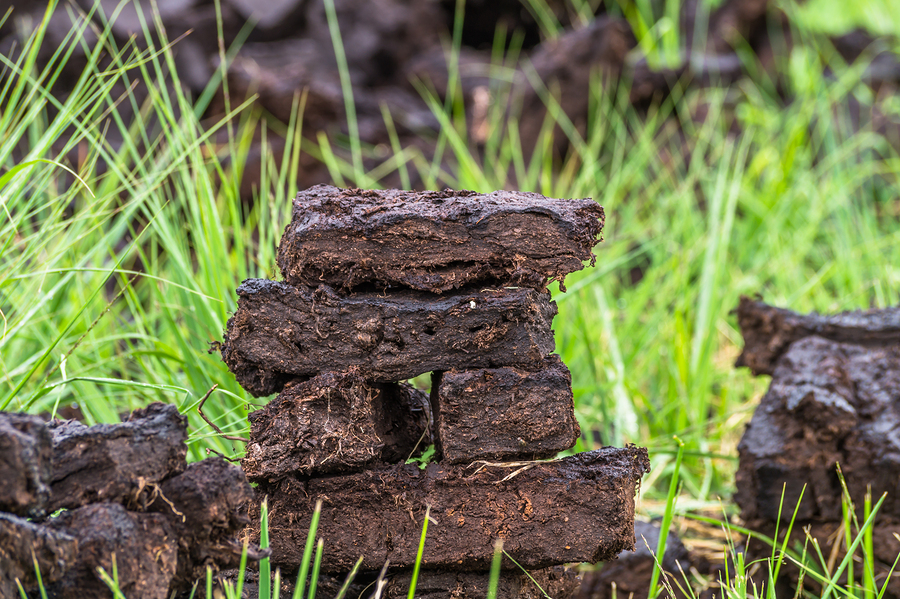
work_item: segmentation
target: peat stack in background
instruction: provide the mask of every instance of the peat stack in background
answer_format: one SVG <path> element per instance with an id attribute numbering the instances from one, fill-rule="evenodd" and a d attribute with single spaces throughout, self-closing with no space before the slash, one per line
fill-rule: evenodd
<path id="1" fill-rule="evenodd" d="M 900 551 L 900 530 L 900 409 L 900 309 L 896 308 L 822 316 L 817 314 L 802 315 L 743 297 L 736 313 L 746 343 L 737 365 L 750 367 L 754 374 L 772 374 L 771 382 L 739 445 L 740 462 L 735 499 L 748 528 L 773 537 L 780 514 L 779 532 L 784 532 L 797 508 L 792 534 L 802 545 L 806 526 L 827 555 L 844 552 L 842 529 L 842 487 L 836 466 L 844 477 L 860 526 L 864 523 L 865 494 L 871 489 L 872 506 L 887 492 L 873 529 L 876 578 L 880 587 Z M 886 596 L 900 597 L 900 580 L 891 575 Z M 771 555 L 771 547 L 751 544 L 755 558 Z M 791 576 L 796 584 L 796 570 L 784 569 Z"/>
<path id="2" fill-rule="evenodd" d="M 559 200 L 528 193 L 366 191 L 317 186 L 298 195 L 277 258 L 286 281 L 246 280 L 238 289 L 238 310 L 228 323 L 221 356 L 245 389 L 257 396 L 281 392 L 268 406 L 251 414 L 251 433 L 243 468 L 270 504 L 269 534 L 274 563 L 287 572 L 298 570 L 316 501 L 323 502 L 318 534 L 324 541 L 322 572 L 337 574 L 349 571 L 361 556 L 363 570 L 377 571 L 389 560 L 392 576 L 385 594 L 398 597 L 407 591 L 427 506 L 431 515 L 418 585 L 428 597 L 484 597 L 495 541 L 501 539 L 508 555 L 564 596 L 579 584 L 574 575 L 550 567 L 572 562 L 607 560 L 634 546 L 634 493 L 649 464 L 645 448 L 606 448 L 553 461 L 536 461 L 572 447 L 580 434 L 573 407 L 570 374 L 554 351 L 552 320 L 557 311 L 546 286 L 590 262 L 603 224 L 603 209 L 591 200 Z M 512 562 L 504 558 L 501 596 L 525 599 L 530 588 Z M 435 461 L 422 466 L 404 463 L 428 444 L 435 444 Z M 431 372 L 430 396 L 401 381 Z"/>

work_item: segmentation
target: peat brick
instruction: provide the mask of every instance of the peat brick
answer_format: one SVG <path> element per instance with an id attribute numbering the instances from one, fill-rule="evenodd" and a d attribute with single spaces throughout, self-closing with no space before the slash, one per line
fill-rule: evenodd
<path id="1" fill-rule="evenodd" d="M 137 502 L 142 494 L 152 492 L 152 487 L 167 477 L 182 471 L 186 465 L 187 420 L 174 405 L 155 403 L 143 409 L 135 410 L 124 422 L 117 424 L 102 424 L 88 427 L 74 420 L 50 423 L 50 429 L 53 441 L 50 512 L 62 508 L 73 508 L 100 501 Z"/>
<path id="2" fill-rule="evenodd" d="M 436 374 L 433 380 L 432 395 L 438 439 L 443 461 L 449 463 L 467 463 L 477 460 L 506 460 L 546 458 L 573 447 L 581 432 L 575 417 L 570 373 L 558 356 L 552 355 L 544 360 L 542 369 L 531 371 L 509 367 L 492 369 L 456 370 Z"/>
<path id="3" fill-rule="evenodd" d="M 172 587 L 182 590 L 189 589 L 193 582 L 204 576 L 207 566 L 219 569 L 239 566 L 242 545 L 238 538 L 239 534 L 250 522 L 247 513 L 247 506 L 256 496 L 241 469 L 217 456 L 187 465 L 185 471 L 164 481 L 148 507 L 152 511 L 161 513 L 168 518 L 175 533 L 179 549 L 178 569 Z M 257 547 L 249 546 L 248 556 L 252 561 L 268 555 Z"/>
<path id="4" fill-rule="evenodd" d="M 399 461 L 409 456 L 427 428 L 428 396 L 408 385 L 391 383 L 367 383 L 355 370 L 343 373 L 324 373 L 302 383 L 288 386 L 276 399 L 249 415 L 251 424 L 250 441 L 241 464 L 249 479 L 254 481 L 273 480 L 296 473 L 307 475 L 361 470 L 371 465 Z"/>
<path id="5" fill-rule="evenodd" d="M 238 310 L 228 323 L 221 351 L 224 360 L 244 389 L 258 397 L 279 391 L 291 377 L 309 377 L 321 373 L 358 367 L 365 378 L 382 383 L 403 380 L 436 370 L 508 366 L 537 367 L 555 347 L 551 325 L 557 309 L 548 292 L 524 288 L 467 291 L 441 296 L 409 290 L 388 295 L 371 292 L 342 296 L 324 285 L 316 289 L 292 287 L 288 284 L 260 279 L 248 279 L 238 289 Z"/>
<path id="6" fill-rule="evenodd" d="M 168 518 L 161 514 L 130 512 L 117 503 L 99 503 L 64 512 L 48 522 L 48 527 L 71 536 L 78 540 L 76 559 L 57 581 L 47 585 L 48 596 L 60 599 L 107 599 L 112 593 L 97 572 L 101 567 L 112 577 L 114 558 L 120 589 L 126 597 L 139 597 L 145 599 L 167 599 L 170 594 L 169 587 L 175 575 L 178 559 L 177 540 Z"/>
<path id="7" fill-rule="evenodd" d="M 541 599 L 547 596 L 557 599 L 568 599 L 573 596 L 580 586 L 582 575 L 572 570 L 557 566 L 528 572 L 519 569 L 502 571 L 498 583 L 496 599 Z M 418 575 L 415 594 L 417 599 L 486 599 L 490 576 L 487 572 L 460 572 L 421 570 Z M 401 572 L 392 576 L 386 588 L 386 596 L 390 599 L 406 599 L 411 581 L 411 572 Z"/>
<path id="8" fill-rule="evenodd" d="M 756 375 L 763 374 L 772 375 L 779 357 L 787 351 L 791 344 L 805 337 L 816 336 L 834 341 L 869 347 L 886 347 L 900 345 L 900 308 L 847 312 L 831 315 L 821 315 L 814 313 L 803 315 L 786 309 L 774 307 L 742 296 L 736 311 L 738 321 L 744 341 L 744 347 L 736 363 L 737 367 L 747 366 Z"/>
<path id="9" fill-rule="evenodd" d="M 592 251 L 604 224 L 604 210 L 591 199 L 577 200 L 550 199 L 534 193 L 504 191 L 482 194 L 466 191 L 416 192 L 397 190 L 346 190 L 320 185 L 300 193 L 293 203 L 293 217 L 281 241 L 277 261 L 286 280 L 294 286 L 324 284 L 347 289 L 370 283 L 383 287 L 398 286 L 439 293 L 473 284 L 528 286 L 543 289 L 549 280 L 563 281 L 567 274 L 582 269 L 584 260 L 595 260 Z"/>
<path id="10" fill-rule="evenodd" d="M 75 562 L 78 545 L 76 539 L 69 535 L 9 514 L 0 514 L 0 597 L 6 598 L 21 597 L 16 582 L 20 581 L 26 591 L 38 591 L 34 560 L 36 559 L 44 584 L 52 583 L 60 578 L 69 565 Z"/>
<path id="11" fill-rule="evenodd" d="M 487 466 L 477 468 L 431 464 L 424 470 L 411 465 L 394 465 L 360 473 L 305 480 L 285 479 L 257 490 L 268 493 L 270 510 L 269 533 L 274 562 L 285 570 L 299 566 L 316 501 L 323 500 L 319 533 L 325 541 L 322 569 L 327 572 L 347 572 L 362 555 L 362 569 L 378 570 L 387 559 L 395 567 L 413 567 L 427 505 L 435 522 L 430 523 L 422 563 L 427 569 L 489 570 L 495 538 L 503 538 L 505 551 L 525 568 L 541 568 L 563 563 L 611 559 L 624 549 L 634 547 L 634 497 L 637 484 L 650 467 L 646 449 L 631 446 L 623 449 L 605 448 L 553 461 L 507 467 Z M 511 562 L 504 562 L 506 568 L 515 567 Z"/>
<path id="12" fill-rule="evenodd" d="M 50 471 L 52 450 L 51 437 L 44 421 L 38 416 L 10 413 L 0 413 L 0 479 L 3 483 L 0 487 L 0 511 L 28 517 L 39 518 L 44 517 L 50 494 Z"/>

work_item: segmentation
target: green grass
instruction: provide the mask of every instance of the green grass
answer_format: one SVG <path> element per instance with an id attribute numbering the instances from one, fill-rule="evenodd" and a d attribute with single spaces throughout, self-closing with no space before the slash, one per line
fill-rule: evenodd
<path id="1" fill-rule="evenodd" d="M 750 76 L 731 89 L 676 89 L 670 98 L 641 112 L 627 104 L 627 90 L 594 88 L 588 126 L 578 132 L 544 87 L 550 117 L 539 145 L 530 159 L 519 144 L 516 117 L 503 112 L 516 50 L 497 37 L 489 137 L 481 147 L 468 138 L 453 68 L 448 99 L 421 90 L 442 123 L 435 158 L 393 142 L 393 154 L 371 168 L 375 150 L 361 144 L 353 128 L 346 147 L 324 137 L 303 137 L 300 96 L 291 123 L 261 123 L 286 134 L 287 146 L 281 161 L 267 153 L 256 201 L 241 203 L 242 167 L 260 117 L 248 105 L 227 103 L 228 120 L 202 126 L 199 119 L 222 80 L 220 71 L 202 96 L 192 102 L 176 82 L 165 94 L 164 73 L 175 70 L 166 40 L 143 50 L 132 43 L 118 48 L 105 28 L 74 91 L 62 102 L 51 95 L 63 62 L 77 49 L 79 36 L 73 32 L 44 70 L 35 68 L 43 27 L 22 44 L 18 58 L 0 57 L 8 74 L 0 91 L 0 166 L 0 365 L 0 405 L 5 409 L 51 414 L 76 403 L 88 424 L 116 421 L 124 413 L 153 401 L 175 403 L 190 419 L 190 459 L 202 459 L 210 449 L 234 457 L 242 445 L 221 438 L 196 414 L 197 403 L 214 384 L 219 386 L 203 409 L 228 434 L 246 435 L 248 404 L 256 403 L 240 389 L 208 344 L 218 340 L 235 305 L 234 288 L 246 277 L 278 277 L 273 254 L 290 209 L 301 149 L 325 160 L 336 182 L 369 186 L 396 170 L 404 181 L 417 172 L 431 188 L 518 189 L 559 197 L 593 197 L 607 210 L 605 241 L 597 247 L 597 266 L 568 277 L 568 293 L 555 292 L 557 349 L 571 370 L 579 421 L 606 444 L 635 443 L 651 447 L 653 470 L 642 485 L 648 514 L 657 503 L 669 505 L 677 488 L 681 508 L 712 505 L 732 492 L 736 444 L 767 382 L 732 367 L 742 341 L 731 312 L 741 294 L 762 294 L 766 301 L 801 311 L 831 311 L 897 304 L 900 285 L 900 156 L 866 125 L 854 130 L 847 107 L 850 100 L 873 103 L 894 119 L 900 119 L 897 98 L 876 99 L 862 81 L 867 60 L 845 65 L 800 8 L 784 3 L 789 14 L 797 14 L 793 48 L 779 55 L 774 79 L 747 48 L 741 52 Z M 639 2 L 629 20 L 643 19 L 642 47 L 666 60 L 668 2 L 659 15 Z M 550 151 L 554 125 L 569 137 L 571 152 L 559 157 Z M 583 22 L 591 18 L 588 3 L 571 2 L 571 9 Z M 546 13 L 539 19 L 548 37 L 557 27 Z M 123 121 L 114 105 L 127 106 L 138 117 Z M 111 67 L 99 67 L 100 48 L 113 59 Z M 116 148 L 106 141 L 109 131 L 125 140 Z M 327 12 L 339 48 L 332 10 Z M 354 100 L 345 86 L 347 107 Z"/>

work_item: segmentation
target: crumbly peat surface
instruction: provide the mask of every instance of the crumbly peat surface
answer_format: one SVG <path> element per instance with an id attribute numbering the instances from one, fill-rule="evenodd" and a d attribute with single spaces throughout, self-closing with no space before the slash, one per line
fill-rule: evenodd
<path id="1" fill-rule="evenodd" d="M 428 396 L 407 384 L 389 383 L 368 383 L 355 371 L 340 373 L 324 373 L 304 382 L 289 386 L 263 408 L 250 413 L 251 428 L 249 444 L 241 464 L 250 481 L 272 481 L 295 474 L 314 475 L 361 470 L 373 465 L 401 461 L 411 454 L 428 426 L 427 408 Z"/>
<path id="2" fill-rule="evenodd" d="M 277 262 L 287 282 L 295 286 L 324 284 L 347 290 L 366 284 L 387 288 L 402 287 L 439 293 L 475 284 L 544 288 L 550 280 L 563 282 L 566 275 L 582 268 L 584 261 L 595 259 L 591 249 L 596 245 L 604 223 L 604 210 L 593 200 L 550 199 L 535 193 L 504 191 L 482 194 L 466 191 L 414 192 L 398 190 L 346 190 L 321 184 L 299 193 L 294 202 L 293 217 L 281 241 Z"/>

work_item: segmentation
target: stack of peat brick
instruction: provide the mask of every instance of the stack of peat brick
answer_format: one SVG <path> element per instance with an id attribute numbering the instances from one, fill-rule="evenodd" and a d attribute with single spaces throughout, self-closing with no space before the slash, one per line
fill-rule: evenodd
<path id="1" fill-rule="evenodd" d="M 591 200 L 559 200 L 528 193 L 361 191 L 319 186 L 298 194 L 277 260 L 286 281 L 246 280 L 238 289 L 238 310 L 228 324 L 221 355 L 240 384 L 256 397 L 281 392 L 268 406 L 251 414 L 251 436 L 242 467 L 268 501 L 273 562 L 286 571 L 299 569 L 315 503 L 323 502 L 318 535 L 324 540 L 323 573 L 347 573 L 362 556 L 362 570 L 376 571 L 389 561 L 392 575 L 386 596 L 406 595 L 427 506 L 431 512 L 417 596 L 483 597 L 496 539 L 509 556 L 544 584 L 565 594 L 564 581 L 550 565 L 607 560 L 634 546 L 634 490 L 649 466 L 645 448 L 605 448 L 551 461 L 536 461 L 572 447 L 580 433 L 573 409 L 570 372 L 555 354 L 551 322 L 557 311 L 546 286 L 583 267 L 603 227 L 603 209 Z M 529 597 L 524 574 L 505 558 L 501 597 Z M 424 468 L 404 463 L 432 442 L 436 459 Z M 431 397 L 403 381 L 431 372 Z"/>

